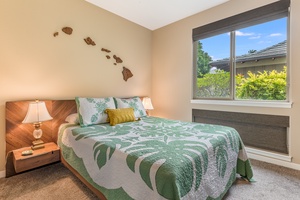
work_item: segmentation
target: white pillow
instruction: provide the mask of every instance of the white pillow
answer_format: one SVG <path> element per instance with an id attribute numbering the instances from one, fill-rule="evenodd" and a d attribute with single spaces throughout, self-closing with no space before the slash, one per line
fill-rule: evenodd
<path id="1" fill-rule="evenodd" d="M 116 109 L 114 101 L 112 97 L 102 98 L 90 98 L 76 97 L 75 100 L 77 105 L 77 109 L 79 116 L 79 121 L 81 126 L 83 127 L 96 124 L 105 123 L 107 122 L 107 115 L 104 111 L 108 108 L 112 109 Z"/>
<path id="2" fill-rule="evenodd" d="M 75 113 L 68 115 L 65 120 L 67 122 L 71 124 L 79 124 L 79 120 L 78 113 Z"/>
<path id="3" fill-rule="evenodd" d="M 134 113 L 136 118 L 138 118 L 142 117 L 147 116 L 147 114 L 140 98 L 138 97 L 134 97 L 132 98 L 115 98 L 116 106 L 118 108 L 127 108 L 131 107 L 134 108 Z"/>

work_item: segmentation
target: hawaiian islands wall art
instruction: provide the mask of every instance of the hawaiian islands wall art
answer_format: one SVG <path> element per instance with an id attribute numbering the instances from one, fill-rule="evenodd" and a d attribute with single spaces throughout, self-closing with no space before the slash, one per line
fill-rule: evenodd
<path id="1" fill-rule="evenodd" d="M 112 59 L 113 61 L 113 65 L 123 64 L 123 60 L 119 57 L 118 56 L 113 54 L 110 50 L 105 48 L 101 48 L 101 53 L 102 51 L 105 55 L 106 59 Z M 127 68 L 124 65 L 123 68 L 122 73 L 124 81 L 126 81 L 133 76 L 132 72 Z M 83 39 L 87 45 L 96 46 L 96 45 L 95 41 L 91 38 L 89 37 L 87 37 Z M 73 29 L 70 27 L 63 27 L 62 30 L 65 34 L 70 35 L 73 33 Z M 53 35 L 55 37 L 59 36 L 59 32 L 54 32 Z"/>

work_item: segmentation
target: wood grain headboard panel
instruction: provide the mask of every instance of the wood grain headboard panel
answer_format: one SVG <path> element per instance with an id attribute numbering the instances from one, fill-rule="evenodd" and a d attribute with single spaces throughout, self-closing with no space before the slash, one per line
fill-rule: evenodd
<path id="1" fill-rule="evenodd" d="M 21 124 L 27 112 L 28 106 L 31 101 L 14 101 L 12 102 L 6 102 L 6 138 L 6 153 L 18 148 L 30 146 L 34 139 L 32 133 L 34 129 L 33 124 Z M 43 100 L 46 104 L 46 106 L 50 114 L 54 119 L 50 121 L 43 122 L 41 127 L 43 131 L 42 141 L 46 142 L 57 142 L 58 129 L 61 123 L 64 123 L 66 117 L 70 114 L 77 112 L 76 104 L 75 100 Z"/>
<path id="2" fill-rule="evenodd" d="M 53 118 L 52 123 L 52 127 L 53 135 L 52 133 L 53 138 L 52 138 L 55 143 L 57 142 L 57 138 L 59 126 L 63 123 L 64 123 L 67 116 L 73 113 L 75 113 L 77 112 L 77 108 L 75 100 L 53 100 L 52 103 L 52 115 L 51 115 Z"/>

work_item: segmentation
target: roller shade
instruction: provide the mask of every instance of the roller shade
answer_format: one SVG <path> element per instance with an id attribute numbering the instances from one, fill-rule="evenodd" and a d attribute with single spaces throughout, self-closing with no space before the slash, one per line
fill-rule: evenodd
<path id="1" fill-rule="evenodd" d="M 290 4 L 290 0 L 281 0 L 276 2 L 242 13 L 220 20 L 200 27 L 195 28 L 192 33 L 193 41 L 196 41 L 205 38 L 224 33 L 229 32 L 243 28 L 273 20 L 288 16 L 288 13 Z"/>

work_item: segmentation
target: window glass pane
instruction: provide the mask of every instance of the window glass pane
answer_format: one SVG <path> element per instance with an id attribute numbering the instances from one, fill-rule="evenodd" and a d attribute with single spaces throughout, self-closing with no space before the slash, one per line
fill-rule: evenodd
<path id="1" fill-rule="evenodd" d="M 287 51 L 287 17 L 257 25 L 238 30 L 235 32 L 236 38 L 235 50 L 236 60 L 236 74 L 235 78 L 236 88 L 235 93 L 236 99 L 261 100 L 286 100 L 286 69 L 287 63 L 286 59 Z"/>
<path id="2" fill-rule="evenodd" d="M 223 34 L 207 38 L 198 41 L 197 58 L 197 76 L 196 91 L 195 98 L 230 98 L 230 69 L 229 65 L 230 49 L 230 34 L 228 33 Z"/>

